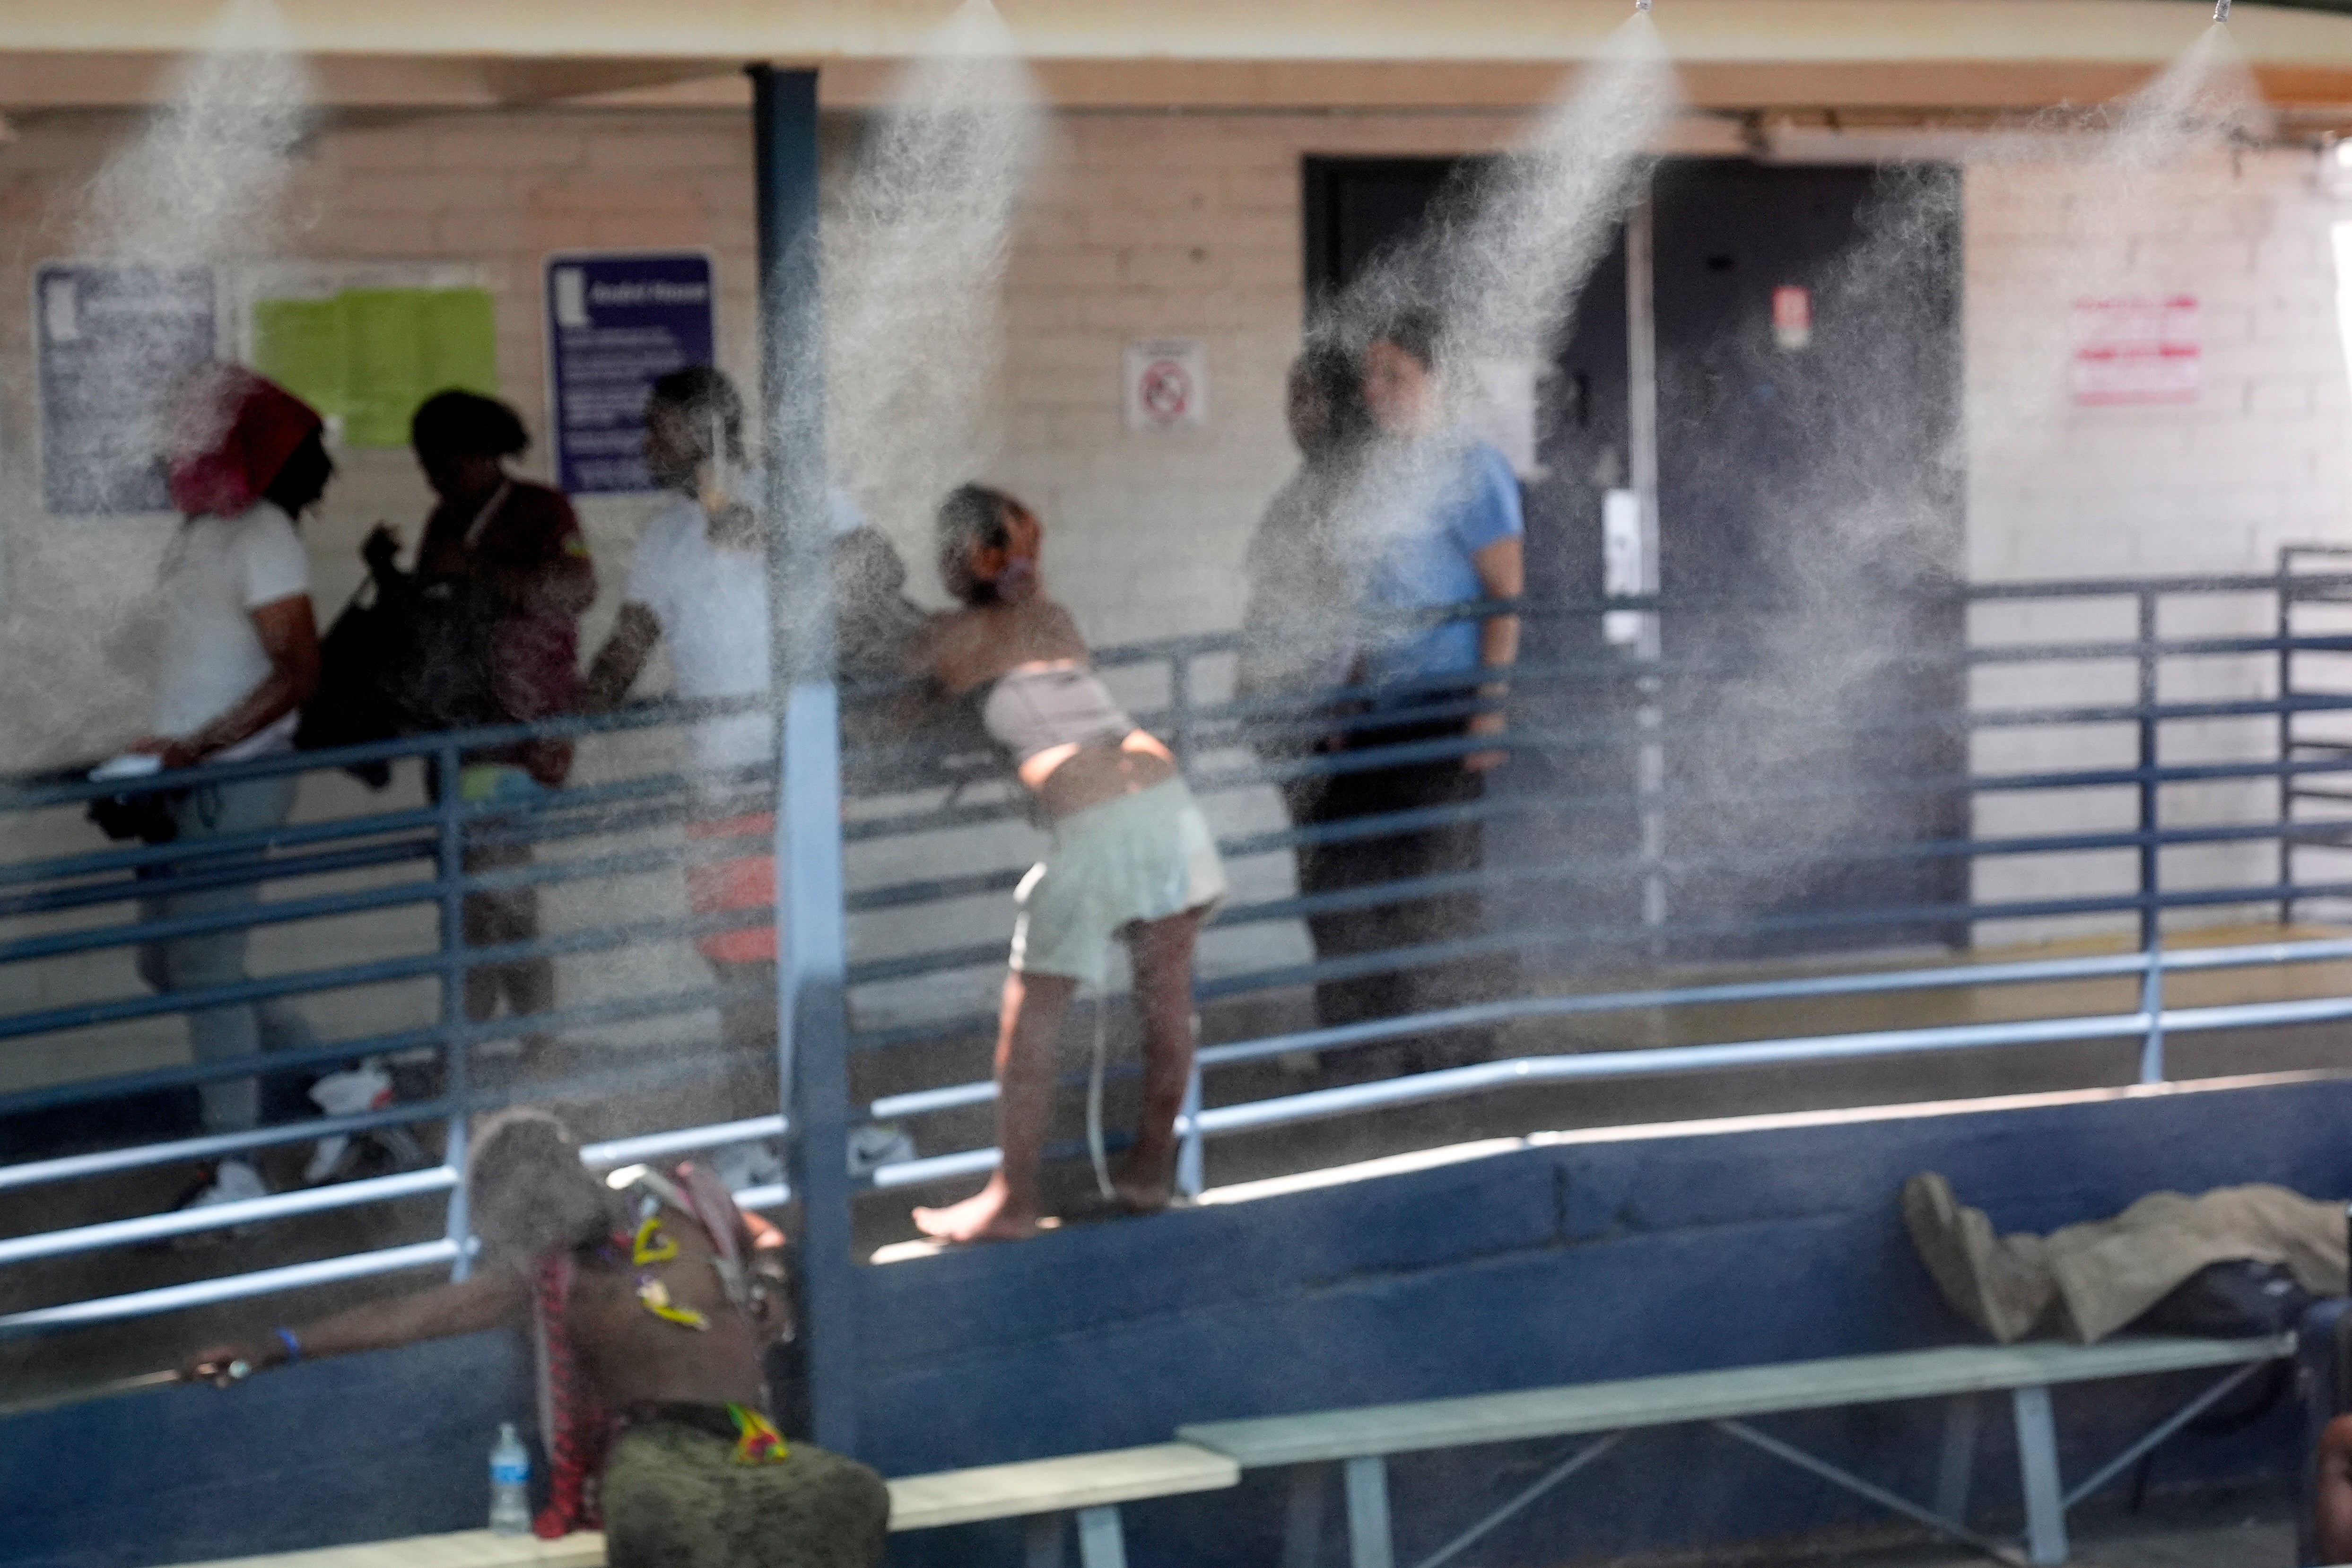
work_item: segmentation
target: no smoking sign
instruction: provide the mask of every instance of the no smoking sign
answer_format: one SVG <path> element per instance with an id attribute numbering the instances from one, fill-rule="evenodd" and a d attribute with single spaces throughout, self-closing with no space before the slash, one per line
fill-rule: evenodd
<path id="1" fill-rule="evenodd" d="M 1124 354 L 1124 398 L 1126 425 L 1131 431 L 1167 430 L 1202 426 L 1206 421 L 1207 381 L 1204 345 L 1196 339 L 1155 339 L 1129 342 Z"/>

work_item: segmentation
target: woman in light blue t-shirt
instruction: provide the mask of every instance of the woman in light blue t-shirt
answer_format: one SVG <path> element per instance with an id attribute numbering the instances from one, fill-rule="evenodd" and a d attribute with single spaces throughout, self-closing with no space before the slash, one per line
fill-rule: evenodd
<path id="1" fill-rule="evenodd" d="M 1381 324 L 1360 358 L 1363 393 L 1381 440 L 1367 462 L 1366 497 L 1406 500 L 1401 514 L 1372 521 L 1360 679 L 1380 688 L 1370 706 L 1386 722 L 1349 731 L 1339 742 L 1350 752 L 1502 734 L 1508 670 L 1517 658 L 1520 622 L 1510 613 L 1400 627 L 1397 613 L 1519 596 L 1523 587 L 1522 521 L 1517 482 L 1502 453 L 1464 432 L 1442 428 L 1433 377 L 1438 326 L 1423 312 L 1404 312 Z M 1478 872 L 1483 864 L 1483 825 L 1470 815 L 1402 831 L 1307 847 L 1298 853 L 1300 890 L 1317 894 Z M 1486 999 L 1515 987 L 1511 962 L 1499 951 L 1318 983 L 1318 1020 L 1325 1026 L 1406 1016 Z M 1507 759 L 1504 749 L 1470 749 L 1450 754 L 1329 775 L 1314 813 L 1319 823 L 1454 807 L 1475 812 L 1487 772 Z M 1481 938 L 1485 924 L 1480 893 L 1458 888 L 1434 895 L 1408 893 L 1385 903 L 1326 910 L 1307 920 L 1319 961 Z M 1482 1031 L 1453 1030 L 1358 1052 L 1355 1072 L 1378 1075 L 1484 1058 L 1492 1045 Z"/>

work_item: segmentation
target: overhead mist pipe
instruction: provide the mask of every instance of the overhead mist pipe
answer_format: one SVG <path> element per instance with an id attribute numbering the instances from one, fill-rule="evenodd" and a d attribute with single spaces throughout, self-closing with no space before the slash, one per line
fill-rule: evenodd
<path id="1" fill-rule="evenodd" d="M 802 1199 L 796 1262 L 798 1349 L 804 1360 L 812 1440 L 840 1454 L 856 1452 L 856 1293 L 847 1161 L 845 944 L 830 542 L 825 509 L 825 388 L 819 243 L 817 75 L 814 70 L 749 67 L 752 79 L 765 474 L 763 502 L 772 620 L 771 689 L 782 705 L 776 826 L 779 1060 L 791 1190 Z"/>

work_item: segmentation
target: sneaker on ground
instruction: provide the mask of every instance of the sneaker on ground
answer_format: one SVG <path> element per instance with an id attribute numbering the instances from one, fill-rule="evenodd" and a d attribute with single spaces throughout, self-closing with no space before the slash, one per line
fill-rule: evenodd
<path id="1" fill-rule="evenodd" d="M 390 1076 L 373 1062 L 324 1076 L 312 1085 L 307 1095 L 326 1116 L 347 1116 L 386 1108 L 394 1101 Z M 301 1178 L 306 1186 L 321 1184 L 335 1177 L 351 1146 L 350 1135 L 338 1133 L 318 1141 Z"/>
<path id="2" fill-rule="evenodd" d="M 779 1151 L 772 1139 L 731 1145 L 716 1151 L 708 1162 L 712 1172 L 732 1192 L 781 1183 L 784 1175 Z"/>
<path id="3" fill-rule="evenodd" d="M 209 1183 L 179 1205 L 181 1209 L 192 1209 L 267 1196 L 269 1191 L 256 1167 L 245 1159 L 229 1158 L 217 1162 Z"/>
<path id="4" fill-rule="evenodd" d="M 203 1183 L 173 1207 L 176 1213 L 268 1196 L 270 1191 L 255 1166 L 246 1160 L 232 1158 L 220 1161 Z M 229 1226 L 183 1234 L 170 1238 L 173 1248 L 201 1247 L 235 1237 L 241 1227 Z"/>
<path id="5" fill-rule="evenodd" d="M 866 1176 L 883 1165 L 914 1160 L 918 1152 L 911 1136 L 900 1126 L 891 1123 L 867 1123 L 851 1130 L 847 1142 L 849 1174 L 854 1178 Z"/>

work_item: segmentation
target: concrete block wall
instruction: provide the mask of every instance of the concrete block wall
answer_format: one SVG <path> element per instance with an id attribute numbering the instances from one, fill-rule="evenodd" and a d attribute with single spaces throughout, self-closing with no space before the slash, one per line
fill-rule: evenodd
<path id="1" fill-rule="evenodd" d="M 1971 165 L 1967 183 L 1966 312 L 1969 431 L 1969 567 L 1977 581 L 2273 572 L 2282 544 L 2352 542 L 2352 416 L 2332 232 L 2352 214 L 2321 184 L 2318 155 L 2302 148 L 2208 155 L 2146 179 L 2139 200 L 2118 199 L 2114 171 L 2078 157 Z M 2076 407 L 2064 393 L 2074 298 L 2188 294 L 2201 304 L 2203 388 L 2194 404 Z M 1979 773 L 2135 763 L 2137 742 L 2129 725 L 1979 732 L 1972 759 Z M 2097 858 L 1979 859 L 1976 893 L 1985 900 L 2127 890 L 2137 885 L 2136 858 L 2125 851 Z M 2127 660 L 2052 670 L 2048 666 L 1985 668 L 1976 679 L 1979 705 L 2131 703 L 2137 676 Z M 1980 795 L 1975 820 L 1983 836 L 2131 827 L 2137 816 L 2132 790 L 2090 795 Z M 1978 609 L 1970 630 L 1977 643 L 2133 636 L 2136 605 L 2113 598 Z M 2158 759 L 2168 764 L 2263 758 L 2275 743 L 2275 721 L 2266 718 L 2181 721 L 2163 727 Z M 2167 703 L 2269 698 L 2277 685 L 2268 657 L 2170 661 L 2158 693 Z M 2276 786 L 2265 780 L 2166 785 L 2159 819 L 2171 826 L 2263 819 L 2276 812 Z M 2169 637 L 2271 635 L 2274 599 L 2258 595 L 2169 598 L 2159 606 L 2159 633 Z M 2277 877 L 2275 847 L 2260 843 L 2168 849 L 2158 875 L 2174 886 L 2260 886 Z M 2113 916 L 1987 925 L 1979 940 L 2004 941 L 2118 926 Z M 2242 909 L 2179 913 L 2174 924 L 2247 918 Z"/>
<path id="2" fill-rule="evenodd" d="M 1967 179 L 1970 572 L 1982 578 L 2268 568 L 2280 541 L 2346 537 L 2345 384 L 2329 233 L 2337 208 L 2315 184 L 2309 154 L 2280 151 L 2213 161 L 2168 180 L 2114 233 L 2092 233 L 2080 167 L 1988 161 Z M 1232 626 L 1248 531 L 1294 460 L 1280 422 L 1280 375 L 1299 338 L 1303 304 L 1299 160 L 1306 154 L 1450 154 L 1507 146 L 1521 126 L 1509 115 L 1088 113 L 1058 116 L 1020 211 L 1003 287 L 1003 370 L 984 393 L 978 473 L 1030 499 L 1049 527 L 1047 576 L 1092 638 L 1105 643 Z M 751 149 L 738 112 L 550 110 L 331 123 L 306 141 L 289 172 L 288 221 L 271 248 L 294 257 L 465 259 L 478 262 L 498 301 L 501 380 L 534 430 L 545 430 L 540 271 L 548 250 L 606 247 L 708 247 L 719 266 L 720 360 L 747 382 L 754 362 Z M 102 754 L 142 725 L 147 600 L 168 519 L 63 521 L 38 512 L 28 311 L 0 310 L 0 767 Z M 2058 277 L 2086 292 L 2197 292 L 2205 304 L 2206 390 L 2191 408 L 2074 409 L 2062 396 L 2067 326 Z M 0 297 L 26 300 L 33 264 L 70 251 L 78 195 L 131 121 L 79 114 L 34 121 L 0 150 Z M 428 500 L 405 452 L 354 452 L 310 537 L 322 619 L 358 580 L 357 540 L 379 518 L 415 532 Z M 1170 435 L 1127 432 L 1118 400 L 1121 345 L 1146 335 L 1204 339 L 1212 386 L 1207 426 Z M 1010 926 L 1005 901 L 987 899 L 914 920 L 861 920 L 853 940 L 861 955 L 990 939 Z M 2130 753 L 2127 734 L 2106 731 L 1982 739 L 1975 764 L 1990 772 Z M 592 646 L 610 617 L 646 501 L 583 502 L 604 589 L 585 629 Z M 2122 799 L 1990 798 L 1978 826 L 2000 833 L 2128 820 Z M 2114 862 L 1984 863 L 1979 895 L 2004 898 L 2129 878 L 2129 856 Z M 844 474 L 907 553 L 919 594 L 933 598 L 925 514 L 877 475 Z M 305 966 L 379 950 L 394 922 L 344 922 L 345 930 L 264 939 L 257 967 Z M 1981 698 L 2129 697 L 2129 670 L 2084 666 L 2057 690 L 2045 674 L 1983 676 Z M 2092 612 L 2074 605 L 1979 615 L 1980 640 L 2079 633 Z M 1212 968 L 1304 954 L 1303 937 L 1260 929 L 1210 942 Z M 683 948 L 581 977 L 583 987 L 698 978 Z M 2262 793 L 2244 785 L 2168 791 L 2167 812 L 2246 815 Z M 2260 661 L 2233 661 L 2166 692 L 2181 697 L 2264 690 Z M 853 875 L 885 881 L 937 866 L 936 846 L 856 855 Z M 2167 868 L 2260 879 L 2258 848 L 2173 856 Z M 2268 610 L 2176 605 L 2166 624 L 2257 630 Z M 428 1001 L 349 1000 L 341 1033 L 394 1025 Z M 2261 750 L 2255 727 L 2168 731 L 2167 747 Z M 904 997 L 908 1006 L 970 1005 L 993 981 L 972 973 Z M 58 984 L 101 995 L 132 988 L 127 963 L 110 960 Z M 1289 871 L 1278 856 L 1242 868 L 1237 897 L 1278 893 Z M 674 880 L 656 876 L 622 890 L 649 915 L 677 908 Z M 1271 821 L 1271 799 L 1242 795 L 1216 804 L 1222 826 Z M 656 742 L 588 753 L 589 775 L 658 758 Z M 329 784 L 305 795 L 306 816 L 350 808 L 349 791 Z M 856 126 L 844 120 L 828 131 L 834 169 L 853 153 Z M 973 854 L 1010 860 L 1024 842 L 1011 830 Z M 585 889 L 550 898 L 553 923 L 594 897 Z M 0 970 L 0 1008 L 17 1005 L 17 977 Z M 177 1031 L 165 1019 L 142 1037 L 167 1052 Z"/>

